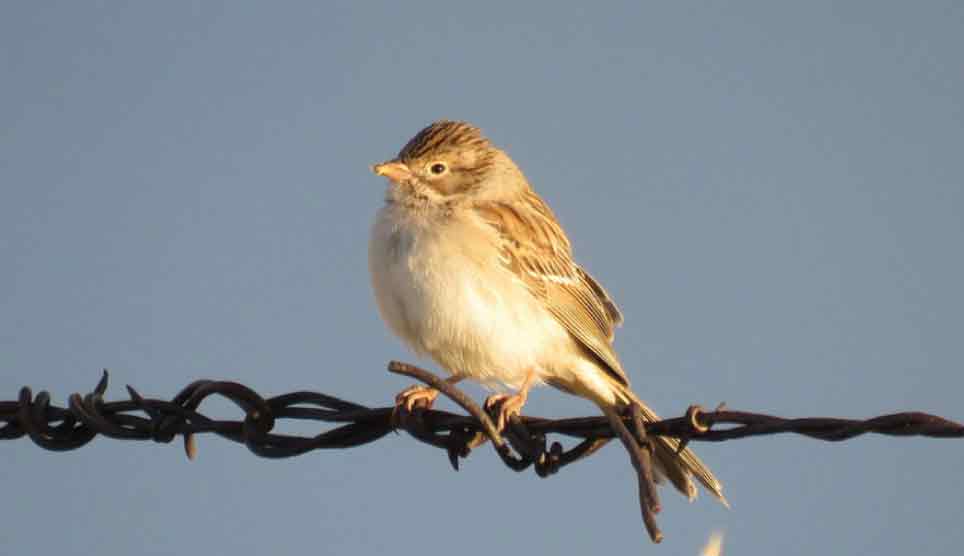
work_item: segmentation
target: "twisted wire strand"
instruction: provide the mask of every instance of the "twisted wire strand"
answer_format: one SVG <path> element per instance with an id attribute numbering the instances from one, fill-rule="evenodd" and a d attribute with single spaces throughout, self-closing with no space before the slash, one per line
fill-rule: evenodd
<path id="1" fill-rule="evenodd" d="M 619 438 L 627 449 L 639 480 L 640 504 L 643 520 L 652 541 L 659 542 L 662 537 L 654 517 L 660 510 L 649 454 L 649 436 L 667 435 L 690 441 L 716 442 L 789 432 L 834 443 L 870 433 L 901 437 L 964 438 L 964 424 L 921 412 L 900 412 L 862 420 L 835 418 L 789 418 L 718 408 L 712 412 L 692 405 L 683 416 L 644 425 L 633 407 L 625 415 L 555 419 L 514 415 L 502 431 L 497 430 L 491 417 L 460 389 L 423 369 L 400 362 L 390 362 L 388 371 L 412 377 L 440 391 L 468 412 L 464 415 L 417 406 L 410 413 L 399 407 L 372 408 L 318 392 L 298 391 L 266 398 L 247 386 L 231 381 L 198 380 L 190 384 L 170 400 L 146 398 L 127 385 L 128 400 L 104 401 L 109 376 L 106 370 L 91 393 L 69 395 L 67 407 L 52 406 L 49 392 L 41 391 L 35 397 L 28 386 L 21 389 L 17 401 L 0 401 L 0 441 L 28 437 L 37 445 L 52 452 L 79 449 L 99 435 L 122 440 L 136 440 L 168 443 L 180 436 L 190 459 L 196 456 L 195 435 L 211 433 L 241 444 L 260 457 L 273 458 L 293 457 L 318 449 L 345 449 L 373 442 L 399 428 L 422 442 L 445 450 L 455 471 L 472 450 L 489 440 L 506 466 L 520 472 L 531 466 L 540 477 L 550 476 L 563 467 L 591 455 L 613 438 Z M 272 433 L 277 420 L 332 422 L 335 427 L 312 436 Z M 212 395 L 229 400 L 243 412 L 243 420 L 226 420 L 207 417 L 198 408 Z M 578 443 L 566 449 L 559 441 L 549 443 L 546 436 L 552 434 L 578 439 Z"/>

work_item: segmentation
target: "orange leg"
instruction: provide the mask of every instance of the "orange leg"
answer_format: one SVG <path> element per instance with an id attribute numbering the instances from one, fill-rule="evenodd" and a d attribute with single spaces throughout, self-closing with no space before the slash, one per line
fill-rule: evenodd
<path id="1" fill-rule="evenodd" d="M 431 407 L 439 394 L 439 390 L 423 385 L 413 385 L 400 392 L 395 398 L 395 411 L 397 412 L 400 407 L 404 407 L 410 413 L 416 405 L 420 405 L 427 409 Z M 451 384 L 455 384 L 462 380 L 464 377 L 452 375 L 444 380 Z"/>
<path id="2" fill-rule="evenodd" d="M 496 424 L 499 431 L 503 430 L 511 415 L 520 415 L 522 408 L 527 400 L 528 392 L 531 387 L 536 375 L 535 370 L 530 370 L 527 374 L 522 386 L 516 394 L 494 394 L 488 397 L 485 402 L 485 409 L 489 410 L 494 407 L 498 406 L 498 419 Z"/>

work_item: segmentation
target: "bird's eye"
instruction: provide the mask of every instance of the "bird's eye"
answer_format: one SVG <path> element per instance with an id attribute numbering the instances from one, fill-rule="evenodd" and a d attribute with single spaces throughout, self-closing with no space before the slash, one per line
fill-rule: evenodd
<path id="1" fill-rule="evenodd" d="M 429 169 L 432 174 L 436 175 L 440 175 L 446 172 L 447 168 L 445 164 L 440 162 L 436 162 L 431 165 Z"/>

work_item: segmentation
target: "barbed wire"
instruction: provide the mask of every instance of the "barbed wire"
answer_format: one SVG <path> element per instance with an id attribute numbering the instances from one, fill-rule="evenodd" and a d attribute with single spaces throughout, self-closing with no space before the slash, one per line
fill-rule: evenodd
<path id="1" fill-rule="evenodd" d="M 445 450 L 454 469 L 475 448 L 490 440 L 504 464 L 517 472 L 533 467 L 537 475 L 544 478 L 591 454 L 616 437 L 626 446 L 638 477 L 641 515 L 652 541 L 659 542 L 663 538 L 654 518 L 661 508 L 655 486 L 648 435 L 665 435 L 680 438 L 684 447 L 690 441 L 717 442 L 763 435 L 792 433 L 826 441 L 841 441 L 869 433 L 903 437 L 964 438 L 963 424 L 921 412 L 902 412 L 861 420 L 833 418 L 783 418 L 769 415 L 729 410 L 722 405 L 712 412 L 692 405 L 684 416 L 644 424 L 638 407 L 632 406 L 622 416 L 608 411 L 607 416 L 557 419 L 513 415 L 503 430 L 497 430 L 492 418 L 466 394 L 448 382 L 419 367 L 391 361 L 389 371 L 415 378 L 443 393 L 468 412 L 467 416 L 417 405 L 410 413 L 402 407 L 372 408 L 318 392 L 300 391 L 266 398 L 247 386 L 231 381 L 195 380 L 170 400 L 145 398 L 128 385 L 128 400 L 104 401 L 109 379 L 106 369 L 92 393 L 70 395 L 66 408 L 52 405 L 49 392 L 41 391 L 35 397 L 28 386 L 21 389 L 17 401 L 0 401 L 0 441 L 28 437 L 37 445 L 52 452 L 79 449 L 99 435 L 122 440 L 137 440 L 167 443 L 181 436 L 189 459 L 196 457 L 195 435 L 211 433 L 244 445 L 258 456 L 270 458 L 294 457 L 318 449 L 345 449 L 373 442 L 400 428 L 422 442 Z M 231 401 L 245 413 L 241 421 L 209 418 L 199 411 L 200 404 L 213 395 Z M 271 433 L 280 419 L 334 423 L 337 427 L 312 436 Z M 577 439 L 578 443 L 566 449 L 559 441 L 547 442 L 550 433 Z"/>

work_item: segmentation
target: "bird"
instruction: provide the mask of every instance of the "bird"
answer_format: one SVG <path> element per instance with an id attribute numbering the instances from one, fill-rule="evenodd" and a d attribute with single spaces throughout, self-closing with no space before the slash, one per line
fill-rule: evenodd
<path id="1" fill-rule="evenodd" d="M 613 347 L 614 331 L 623 321 L 623 315 L 605 288 L 574 260 L 571 244 L 553 212 L 532 187 L 516 163 L 471 123 L 454 120 L 438 120 L 417 132 L 392 159 L 371 166 L 373 172 L 388 179 L 384 202 L 377 212 L 369 240 L 369 269 L 376 305 L 388 328 L 420 356 L 428 356 L 449 373 L 448 383 L 471 379 L 491 388 L 513 390 L 490 395 L 484 406 L 497 411 L 500 429 L 512 415 L 519 415 L 532 387 L 544 384 L 592 401 L 604 411 L 623 411 L 631 404 L 639 404 L 645 422 L 658 421 L 658 416 L 631 390 L 629 379 Z M 671 437 L 657 436 L 653 442 L 654 466 L 658 481 L 665 479 L 692 502 L 698 494 L 694 478 L 726 506 L 720 481 L 692 451 Z M 431 406 L 439 392 L 427 386 L 411 386 L 395 396 L 396 407 Z"/>

